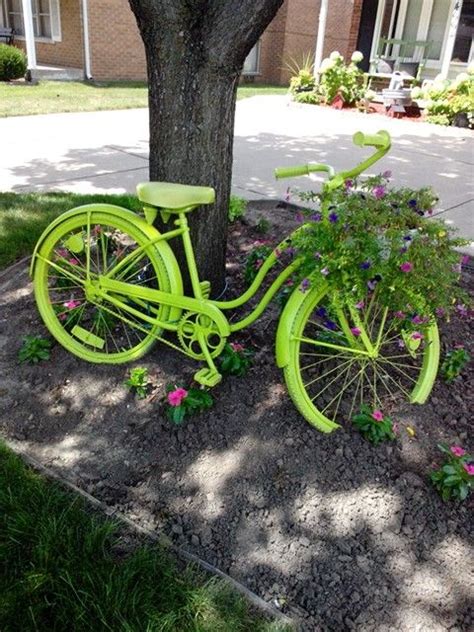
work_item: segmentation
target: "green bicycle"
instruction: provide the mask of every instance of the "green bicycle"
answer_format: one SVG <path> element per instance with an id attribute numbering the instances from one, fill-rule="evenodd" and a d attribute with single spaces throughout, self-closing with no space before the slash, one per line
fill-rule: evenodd
<path id="1" fill-rule="evenodd" d="M 206 365 L 194 375 L 196 381 L 207 388 L 217 385 L 222 380 L 214 360 L 220 355 L 229 336 L 255 322 L 288 279 L 296 273 L 301 263 L 297 257 L 278 274 L 259 302 L 245 318 L 229 321 L 224 312 L 243 306 L 256 294 L 270 270 L 279 260 L 279 253 L 289 247 L 291 236 L 286 237 L 264 262 L 250 287 L 237 299 L 226 301 L 210 299 L 210 284 L 199 279 L 186 215 L 198 206 L 213 203 L 215 194 L 212 188 L 153 182 L 137 185 L 138 197 L 144 206 L 145 219 L 119 206 L 98 203 L 77 207 L 61 215 L 44 232 L 35 249 L 30 270 L 39 311 L 49 331 L 62 346 L 83 360 L 99 363 L 122 363 L 137 360 L 159 341 Z M 338 421 L 351 416 L 356 406 L 368 401 L 381 408 L 386 399 L 423 403 L 431 391 L 436 375 L 439 356 L 438 330 L 434 321 L 427 326 L 422 346 L 407 344 L 402 350 L 396 343 L 405 333 L 393 319 L 387 318 L 388 308 L 377 301 L 376 292 L 364 310 L 340 301 L 323 281 L 306 292 L 294 289 L 281 314 L 276 335 L 276 363 L 283 370 L 289 393 L 298 410 L 310 423 L 323 432 L 330 432 L 339 427 Z M 320 171 L 327 173 L 326 191 L 342 186 L 345 180 L 357 176 L 388 152 L 391 139 L 386 131 L 370 136 L 358 132 L 353 138 L 355 145 L 375 147 L 375 153 L 352 170 L 336 174 L 328 165 L 314 164 L 275 170 L 277 178 L 290 177 Z M 184 295 L 180 268 L 168 242 L 174 238 L 182 238 L 193 296 Z M 159 211 L 165 223 L 173 217 L 173 228 L 162 234 L 152 225 Z M 167 332 L 175 332 L 177 343 L 166 339 Z M 361 334 L 356 338 L 350 330 L 355 324 Z M 330 212 L 322 205 L 322 214 Z"/>

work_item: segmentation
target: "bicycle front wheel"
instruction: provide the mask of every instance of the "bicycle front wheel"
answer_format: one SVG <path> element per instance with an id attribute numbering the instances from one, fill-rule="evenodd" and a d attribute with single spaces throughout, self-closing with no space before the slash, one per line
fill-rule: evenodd
<path id="1" fill-rule="evenodd" d="M 342 422 L 351 420 L 363 403 L 386 412 L 405 402 L 423 403 L 430 394 L 437 372 L 439 357 L 439 333 L 434 320 L 421 328 L 422 332 L 414 332 L 407 324 L 407 317 L 399 313 L 393 314 L 378 301 L 376 295 L 364 305 L 358 305 L 357 316 L 360 327 L 356 327 L 350 311 L 347 307 L 339 307 L 334 294 L 328 289 L 315 288 L 300 298 L 291 323 L 287 345 L 288 362 L 284 368 L 285 380 L 290 394 L 297 408 L 309 422 L 325 432 L 331 432 Z M 369 355 L 361 338 L 361 328 L 366 333 L 371 345 L 378 350 L 375 354 Z"/>
<path id="2" fill-rule="evenodd" d="M 33 280 L 36 301 L 40 313 L 48 329 L 57 341 L 69 351 L 84 360 L 97 363 L 123 363 L 138 359 L 148 351 L 161 333 L 160 327 L 86 291 L 86 278 L 93 281 L 115 269 L 113 278 L 130 284 L 145 285 L 150 288 L 169 291 L 170 281 L 166 266 L 157 248 L 133 221 L 133 216 L 127 219 L 127 211 L 122 210 L 121 214 L 99 210 L 77 210 L 46 235 L 37 253 Z M 119 296 L 120 300 L 124 301 L 136 311 L 162 321 L 166 319 L 169 308 L 150 302 Z M 120 261 L 126 262 L 120 269 Z"/>

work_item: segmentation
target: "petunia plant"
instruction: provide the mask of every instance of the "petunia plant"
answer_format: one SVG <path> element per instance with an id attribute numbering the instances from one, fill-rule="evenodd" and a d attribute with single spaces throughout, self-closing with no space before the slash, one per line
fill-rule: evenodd
<path id="1" fill-rule="evenodd" d="M 390 417 L 384 415 L 383 412 L 377 409 L 373 410 L 367 405 L 362 405 L 360 412 L 353 417 L 352 421 L 363 437 L 375 445 L 383 441 L 395 439 L 396 435 L 394 425 Z"/>
<path id="2" fill-rule="evenodd" d="M 463 257 L 455 248 L 465 244 L 465 240 L 455 237 L 452 228 L 432 217 L 437 198 L 430 188 L 414 189 L 389 187 L 390 171 L 359 181 L 348 180 L 343 187 L 320 193 L 300 193 L 301 199 L 314 205 L 304 211 L 304 223 L 291 240 L 291 248 L 303 262 L 299 272 L 302 292 L 324 280 L 337 295 L 356 306 L 369 302 L 375 293 L 378 301 L 390 309 L 392 317 L 402 321 L 403 329 L 413 337 L 414 342 L 423 339 L 423 329 L 434 314 L 441 316 L 460 308 L 467 310 L 467 298 L 458 285 Z"/>
<path id="3" fill-rule="evenodd" d="M 253 352 L 240 343 L 231 342 L 226 344 L 221 355 L 219 356 L 218 361 L 219 368 L 222 374 L 227 375 L 242 376 L 246 374 L 251 365 L 252 361 Z"/>
<path id="4" fill-rule="evenodd" d="M 449 446 L 441 443 L 438 447 L 444 455 L 444 461 L 439 467 L 431 473 L 430 480 L 441 495 L 444 501 L 452 499 L 462 501 L 466 499 L 470 493 L 474 485 L 474 457 L 468 453 L 462 446 L 457 445 Z"/>
<path id="5" fill-rule="evenodd" d="M 459 376 L 464 368 L 470 362 L 470 355 L 462 345 L 456 345 L 454 349 L 448 351 L 441 366 L 441 374 L 446 382 L 449 383 L 453 382 L 455 378 Z"/>
<path id="6" fill-rule="evenodd" d="M 208 408 L 212 407 L 214 401 L 212 397 L 206 390 L 195 388 L 185 388 L 172 385 L 168 385 L 167 390 L 167 394 L 165 406 L 165 411 L 169 420 L 176 425 L 181 424 L 187 416 L 198 413 Z"/>

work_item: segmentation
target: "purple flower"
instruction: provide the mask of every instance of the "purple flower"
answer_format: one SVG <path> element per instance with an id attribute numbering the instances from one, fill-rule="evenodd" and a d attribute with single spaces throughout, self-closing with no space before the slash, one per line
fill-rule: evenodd
<path id="1" fill-rule="evenodd" d="M 327 313 L 327 310 L 323 307 L 319 307 L 316 311 L 316 315 L 319 317 L 323 318 L 326 317 Z"/>
<path id="2" fill-rule="evenodd" d="M 407 235 L 402 238 L 406 241 L 411 241 L 412 239 L 413 238 L 409 235 Z"/>
<path id="3" fill-rule="evenodd" d="M 413 268 L 413 264 L 410 262 L 405 262 L 400 265 L 400 270 L 405 273 L 411 272 Z"/>
<path id="4" fill-rule="evenodd" d="M 321 272 L 322 275 L 327 276 L 329 273 L 329 269 L 327 267 L 323 267 L 325 268 L 322 268 L 320 272 Z"/>
<path id="5" fill-rule="evenodd" d="M 361 332 L 360 328 L 356 327 L 354 327 L 350 329 L 350 330 L 353 335 L 357 337 L 361 335 L 362 332 Z"/>
<path id="6" fill-rule="evenodd" d="M 303 213 L 302 212 L 298 212 L 296 215 L 296 219 L 299 223 L 303 223 L 305 221 L 305 217 Z"/>
<path id="7" fill-rule="evenodd" d="M 400 349 L 404 349 L 405 347 L 405 343 L 403 339 L 399 338 L 397 341 L 397 344 Z"/>
<path id="8" fill-rule="evenodd" d="M 382 199 L 386 194 L 386 190 L 385 186 L 381 185 L 377 185 L 379 186 L 374 187 L 373 192 L 374 197 L 377 199 Z"/>
<path id="9" fill-rule="evenodd" d="M 418 203 L 416 199 L 410 199 L 408 202 L 409 206 L 413 208 L 416 208 Z"/>
<path id="10" fill-rule="evenodd" d="M 293 257 L 296 253 L 296 249 L 292 247 L 288 247 L 287 249 L 286 247 L 286 252 L 289 256 Z"/>
<path id="11" fill-rule="evenodd" d="M 422 324 L 426 320 L 419 315 L 417 313 L 416 315 L 411 318 L 413 319 L 411 319 L 414 324 Z"/>
<path id="12" fill-rule="evenodd" d="M 322 216 L 321 212 L 317 211 L 310 216 L 310 219 L 315 222 L 319 222 L 322 220 Z"/>
<path id="13" fill-rule="evenodd" d="M 328 319 L 324 322 L 324 326 L 328 329 L 332 330 L 333 331 L 337 330 L 337 325 L 335 322 Z"/>
<path id="14" fill-rule="evenodd" d="M 468 315 L 468 310 L 465 304 L 457 304 L 456 306 L 456 310 L 460 316 L 465 317 L 469 316 Z"/>
<path id="15" fill-rule="evenodd" d="M 334 223 L 338 221 L 338 217 L 337 213 L 333 212 L 332 211 L 329 215 L 329 221 L 332 223 Z"/>
<path id="16" fill-rule="evenodd" d="M 359 301 L 359 302 L 355 304 L 355 307 L 358 309 L 363 309 L 365 304 L 363 300 Z"/>
<path id="17" fill-rule="evenodd" d="M 441 318 L 442 317 L 445 315 L 445 311 L 444 308 L 438 307 L 440 308 L 436 308 L 435 311 L 436 316 Z"/>
<path id="18" fill-rule="evenodd" d="M 321 259 L 321 255 L 322 256 L 320 252 L 319 251 L 315 253 L 314 256 L 317 260 Z"/>
<path id="19" fill-rule="evenodd" d="M 408 249 L 406 248 L 408 247 L 404 246 L 399 250 L 400 254 L 402 254 L 406 253 Z"/>
<path id="20" fill-rule="evenodd" d="M 345 186 L 346 191 L 350 190 L 354 185 L 354 184 L 353 180 L 349 179 L 347 179 L 344 184 Z"/>
<path id="21" fill-rule="evenodd" d="M 461 259 L 461 264 L 466 265 L 468 264 L 470 260 L 470 256 L 468 255 L 463 255 Z"/>
<path id="22" fill-rule="evenodd" d="M 360 264 L 360 268 L 364 270 L 366 270 L 370 268 L 371 267 L 371 263 L 368 259 Z"/>
<path id="23" fill-rule="evenodd" d="M 382 173 L 382 177 L 386 179 L 390 179 L 392 176 L 392 172 L 391 170 L 387 170 Z"/>
<path id="24" fill-rule="evenodd" d="M 399 311 L 395 312 L 394 316 L 399 319 L 404 319 L 406 315 L 405 314 L 403 311 Z"/>
<path id="25" fill-rule="evenodd" d="M 300 289 L 303 293 L 307 291 L 309 289 L 310 285 L 310 283 L 309 279 L 305 278 L 301 281 Z"/>
<path id="26" fill-rule="evenodd" d="M 367 287 L 368 285 L 369 290 L 374 291 L 377 284 L 381 279 L 382 277 L 379 275 L 375 275 L 372 279 L 367 282 Z"/>

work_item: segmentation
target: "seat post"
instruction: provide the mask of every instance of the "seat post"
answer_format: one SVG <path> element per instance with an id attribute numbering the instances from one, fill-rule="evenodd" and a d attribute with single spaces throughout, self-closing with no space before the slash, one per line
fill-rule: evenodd
<path id="1" fill-rule="evenodd" d="M 184 229 L 183 230 L 182 237 L 187 265 L 193 291 L 195 298 L 199 299 L 203 298 L 201 285 L 199 279 L 197 267 L 192 243 L 191 239 L 189 226 L 186 215 L 185 213 L 179 212 L 179 219 L 174 222 Z"/>

